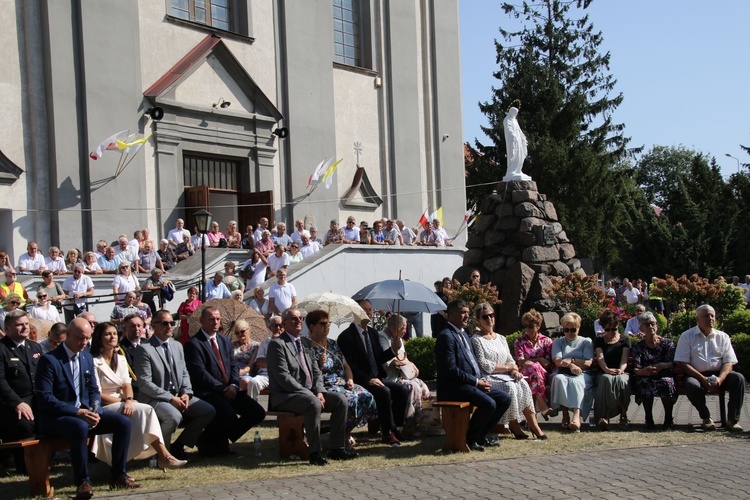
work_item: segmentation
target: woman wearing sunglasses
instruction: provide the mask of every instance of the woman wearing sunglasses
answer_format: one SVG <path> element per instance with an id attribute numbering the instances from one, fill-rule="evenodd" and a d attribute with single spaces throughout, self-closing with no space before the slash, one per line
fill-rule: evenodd
<path id="1" fill-rule="evenodd" d="M 587 382 L 585 374 L 592 364 L 594 350 L 591 339 L 579 336 L 581 317 L 575 313 L 567 313 L 561 320 L 564 336 L 555 340 L 552 347 L 552 358 L 557 370 L 551 381 L 551 406 L 555 409 L 561 407 L 563 412 L 562 427 L 576 432 L 580 430 L 582 412 L 583 408 L 586 419 L 590 405 L 590 397 L 586 399 L 586 393 L 591 384 Z"/>
<path id="2" fill-rule="evenodd" d="M 538 439 L 548 439 L 539 426 L 534 409 L 533 397 L 531 389 L 515 362 L 511 354 L 505 337 L 494 332 L 495 320 L 494 310 L 489 303 L 479 303 L 474 310 L 475 318 L 480 330 L 471 340 L 473 350 L 478 364 L 486 379 L 494 386 L 498 387 L 510 395 L 511 399 L 510 407 L 501 418 L 498 423 L 502 425 L 507 424 L 516 439 L 527 439 L 528 435 L 520 427 L 519 420 L 525 418 L 529 429 Z"/>
<path id="3" fill-rule="evenodd" d="M 31 309 L 28 314 L 30 318 L 34 318 L 38 319 L 47 320 L 57 323 L 62 321 L 59 313 L 56 307 L 50 303 L 48 293 L 42 290 L 38 290 L 36 294 L 37 300 L 37 304 L 33 307 Z"/>

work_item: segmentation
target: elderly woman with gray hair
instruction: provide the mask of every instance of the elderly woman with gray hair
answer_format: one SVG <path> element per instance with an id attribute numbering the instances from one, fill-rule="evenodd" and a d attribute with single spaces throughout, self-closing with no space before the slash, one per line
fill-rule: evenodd
<path id="1" fill-rule="evenodd" d="M 384 363 L 387 380 L 404 384 L 411 388 L 411 395 L 407 403 L 404 427 L 404 435 L 413 436 L 417 431 L 423 400 L 431 398 L 428 386 L 419 377 L 419 371 L 415 364 L 408 360 L 403 342 L 395 357 Z M 407 330 L 407 320 L 403 315 L 393 314 L 387 320 L 385 329 L 379 332 L 379 342 L 384 350 L 390 349 L 392 339 L 403 338 Z"/>
<path id="2" fill-rule="evenodd" d="M 635 378 L 635 400 L 637 404 L 643 404 L 647 429 L 655 429 L 652 410 L 655 397 L 660 397 L 665 411 L 663 430 L 670 429 L 673 425 L 672 409 L 678 395 L 677 388 L 673 374 L 675 349 L 675 345 L 671 340 L 657 335 L 658 324 L 653 313 L 646 312 L 638 316 L 641 332 L 644 336 L 644 340 L 635 344 L 632 350 Z"/>

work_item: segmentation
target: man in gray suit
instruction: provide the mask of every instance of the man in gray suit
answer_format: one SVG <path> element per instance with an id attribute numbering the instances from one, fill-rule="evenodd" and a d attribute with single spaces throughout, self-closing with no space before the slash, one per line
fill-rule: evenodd
<path id="1" fill-rule="evenodd" d="M 212 405 L 194 396 L 189 375 L 187 369 L 182 345 L 172 338 L 175 322 L 170 312 L 166 310 L 158 310 L 151 323 L 155 334 L 148 340 L 140 343 L 141 348 L 137 349 L 133 368 L 137 376 L 138 392 L 137 401 L 154 406 L 159 421 L 165 444 L 175 457 L 182 460 L 185 456 L 184 446 L 195 447 L 203 431 L 213 419 L 216 412 Z M 170 447 L 172 435 L 184 418 L 187 423 L 182 433 Z"/>
<path id="2" fill-rule="evenodd" d="M 267 349 L 267 359 L 270 394 L 269 399 L 269 409 L 290 412 L 304 416 L 304 425 L 310 453 L 310 465 L 327 465 L 327 460 L 321 455 L 320 432 L 321 411 L 331 412 L 328 459 L 343 460 L 356 458 L 358 454 L 345 448 L 346 436 L 345 426 L 348 409 L 348 402 L 343 394 L 325 391 L 321 373 L 313 353 L 302 346 L 299 336 L 303 328 L 301 311 L 293 307 L 282 312 L 285 332 L 271 341 Z"/>

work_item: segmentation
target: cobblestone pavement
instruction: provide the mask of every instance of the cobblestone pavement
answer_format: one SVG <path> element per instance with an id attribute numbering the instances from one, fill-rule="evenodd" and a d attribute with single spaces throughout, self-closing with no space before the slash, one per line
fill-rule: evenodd
<path id="1" fill-rule="evenodd" d="M 750 433 L 743 433 L 735 442 L 615 449 L 583 453 L 560 454 L 547 457 L 511 458 L 484 460 L 477 454 L 477 461 L 451 464 L 396 466 L 367 471 L 352 471 L 328 473 L 320 469 L 311 470 L 308 476 L 197 486 L 176 490 L 137 493 L 138 498 L 169 499 L 226 499 L 243 498 L 271 499 L 284 498 L 295 499 L 435 498 L 458 499 L 537 498 L 547 500 L 560 498 L 603 499 L 633 499 L 654 498 L 665 499 L 750 498 L 750 477 L 746 469 L 750 459 Z M 701 420 L 686 398 L 681 397 L 675 407 L 675 422 L 679 425 L 698 425 Z M 629 410 L 630 421 L 643 423 L 643 409 L 632 403 Z M 746 397 L 741 420 L 747 429 L 750 420 L 750 403 Z M 718 397 L 709 397 L 708 404 L 718 425 Z M 659 424 L 664 414 L 658 401 L 654 409 L 655 421 Z"/>
<path id="2" fill-rule="evenodd" d="M 280 498 L 317 500 L 321 498 L 354 499 L 376 498 L 423 499 L 430 498 L 467 499 L 527 498 L 548 500 L 561 498 L 630 499 L 656 498 L 663 499 L 698 499 L 747 498 L 750 491 L 750 478 L 745 467 L 750 459 L 750 445 L 745 438 L 729 443 L 619 449 L 586 453 L 564 454 L 527 460 L 503 459 L 436 465 L 395 466 L 369 471 L 351 471 L 317 475 L 192 487 L 178 490 L 134 494 L 139 498 L 168 499 L 232 499 L 239 498 L 275 499 Z"/>

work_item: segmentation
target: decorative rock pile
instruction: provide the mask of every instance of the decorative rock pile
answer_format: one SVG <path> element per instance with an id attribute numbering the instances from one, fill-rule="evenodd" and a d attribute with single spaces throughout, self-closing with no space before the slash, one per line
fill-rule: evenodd
<path id="1" fill-rule="evenodd" d="M 506 335 L 519 329 L 521 313 L 533 307 L 544 317 L 544 328 L 548 330 L 559 328 L 559 314 L 553 311 L 555 304 L 544 290 L 552 287 L 550 276 L 566 276 L 572 272 L 583 273 L 580 261 L 576 258 L 574 248 L 558 220 L 556 209 L 544 194 L 538 193 L 535 181 L 509 181 L 498 183 L 497 192 L 492 194 L 482 204 L 480 214 L 474 224 L 468 238 L 464 262 L 464 267 L 478 268 L 486 279 L 498 288 L 502 302 L 495 328 L 500 333 Z"/>

